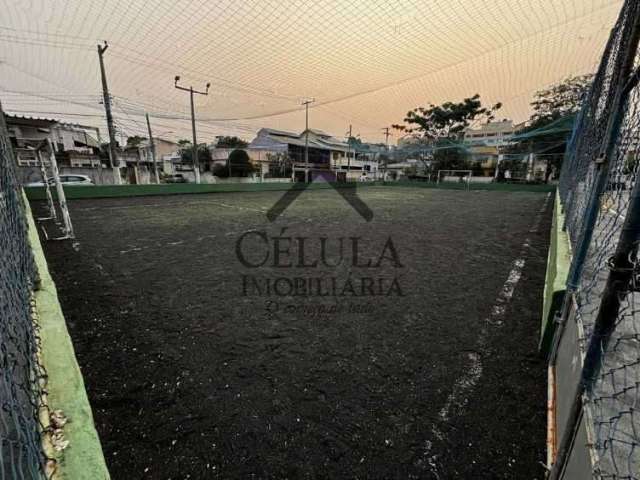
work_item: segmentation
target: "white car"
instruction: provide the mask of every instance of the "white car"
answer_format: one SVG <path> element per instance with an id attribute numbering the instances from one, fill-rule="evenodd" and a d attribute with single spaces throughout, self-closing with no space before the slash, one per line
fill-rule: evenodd
<path id="1" fill-rule="evenodd" d="M 63 185 L 68 186 L 91 185 L 95 185 L 89 176 L 77 174 L 66 174 L 64 175 L 60 175 L 60 181 Z M 25 185 L 27 187 L 43 187 L 45 184 L 42 181 L 38 182 L 32 182 Z M 55 181 L 53 177 L 52 177 L 47 180 L 47 183 L 51 186 L 55 186 Z"/>

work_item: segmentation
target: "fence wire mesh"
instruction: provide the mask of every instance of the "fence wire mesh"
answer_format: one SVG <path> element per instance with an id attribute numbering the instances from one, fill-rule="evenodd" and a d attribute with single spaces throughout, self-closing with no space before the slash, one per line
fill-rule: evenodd
<path id="1" fill-rule="evenodd" d="M 32 314 L 32 296 L 34 284 L 37 280 L 33 257 L 28 241 L 24 205 L 15 175 L 15 163 L 11 146 L 9 142 L 4 116 L 0 105 L 0 340 L 0 480 L 44 479 L 44 457 L 41 440 L 42 426 L 39 420 L 42 403 L 42 384 L 44 372 L 38 361 L 39 336 Z"/>
<path id="2" fill-rule="evenodd" d="M 581 383 L 583 389 L 582 408 L 593 435 L 591 456 L 594 477 L 610 479 L 640 479 L 640 346 L 640 260 L 637 255 L 640 238 L 640 183 L 639 175 L 640 135 L 640 102 L 638 40 L 640 33 L 640 2 L 629 0 L 624 3 L 618 20 L 612 32 L 598 71 L 578 119 L 561 174 L 559 193 L 564 209 L 566 226 L 574 256 L 569 279 L 567 303 L 575 301 L 577 321 L 582 325 L 584 362 Z"/>

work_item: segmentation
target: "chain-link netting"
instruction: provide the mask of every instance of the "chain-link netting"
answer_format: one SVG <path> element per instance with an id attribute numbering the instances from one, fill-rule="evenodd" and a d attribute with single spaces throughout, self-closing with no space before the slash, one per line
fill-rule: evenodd
<path id="1" fill-rule="evenodd" d="M 42 384 L 44 373 L 38 361 L 39 336 L 32 315 L 33 286 L 36 280 L 36 273 L 32 252 L 28 241 L 25 208 L 15 176 L 15 163 L 11 146 L 9 142 L 4 116 L 0 105 L 0 323 L 0 479 L 44 479 L 44 459 L 41 436 L 42 429 L 39 419 L 42 403 Z"/>
<path id="2" fill-rule="evenodd" d="M 581 328 L 584 359 L 581 382 L 583 416 L 588 419 L 593 443 L 590 454 L 595 478 L 640 479 L 640 265 L 638 257 L 638 244 L 640 240 L 640 182 L 638 178 L 640 151 L 640 101 L 638 47 L 640 32 L 640 2 L 628 0 L 624 5 L 617 23 L 613 30 L 598 72 L 578 119 L 563 168 L 559 189 L 573 255 L 566 303 L 575 302 L 576 318 Z M 571 308 L 566 308 L 566 319 Z M 572 461 L 564 458 L 566 465 Z"/>

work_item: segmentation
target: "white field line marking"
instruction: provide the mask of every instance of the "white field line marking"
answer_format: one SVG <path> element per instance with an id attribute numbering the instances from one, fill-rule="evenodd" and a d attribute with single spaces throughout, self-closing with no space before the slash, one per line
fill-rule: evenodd
<path id="1" fill-rule="evenodd" d="M 453 389 L 439 413 L 440 420 L 444 422 L 448 421 L 453 408 L 463 409 L 468 402 L 467 393 L 475 387 L 481 377 L 483 369 L 480 352 L 484 350 L 487 342 L 488 330 L 487 325 L 497 326 L 502 325 L 507 306 L 511 301 L 516 286 L 520 280 L 525 263 L 525 257 L 515 259 L 505 282 L 494 303 L 488 316 L 484 321 L 476 343 L 476 351 L 467 353 L 469 364 L 468 370 L 454 383 Z M 528 239 L 525 244 L 528 249 Z"/>
<path id="2" fill-rule="evenodd" d="M 530 239 L 528 236 L 522 245 L 518 258 L 514 260 L 506 280 L 495 301 L 488 316 L 484 321 L 476 342 L 475 351 L 468 353 L 469 367 L 455 382 L 452 391 L 438 414 L 439 422 L 447 422 L 453 412 L 461 413 L 468 403 L 470 394 L 480 380 L 483 370 L 482 360 L 480 352 L 484 351 L 486 346 L 489 332 L 488 326 L 502 326 L 507 306 L 512 298 L 523 271 L 527 254 L 530 247 Z M 432 442 L 428 441 L 423 455 L 426 457 L 432 473 L 440 479 L 436 462 L 438 455 L 430 455 L 433 446 Z M 551 195 L 549 192 L 542 207 L 537 213 L 529 233 L 537 233 L 542 219 L 542 215 L 546 211 Z M 436 439 L 443 440 L 445 436 L 436 423 L 430 429 Z"/>

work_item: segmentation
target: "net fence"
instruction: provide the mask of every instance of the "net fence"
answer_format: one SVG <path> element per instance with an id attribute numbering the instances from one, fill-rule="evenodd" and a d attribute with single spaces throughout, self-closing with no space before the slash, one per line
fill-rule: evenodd
<path id="1" fill-rule="evenodd" d="M 0 106 L 0 321 L 0 480 L 44 479 L 45 458 L 41 438 L 42 426 L 39 419 L 42 403 L 44 372 L 38 361 L 39 335 L 34 322 L 32 296 L 34 285 L 37 281 L 33 255 L 28 241 L 25 208 L 15 176 L 15 163 L 7 132 L 4 115 Z"/>
<path id="2" fill-rule="evenodd" d="M 579 342 L 583 363 L 574 417 L 570 418 L 565 441 L 568 446 L 581 418 L 586 419 L 589 436 L 588 449 L 593 477 L 611 479 L 640 479 L 640 260 L 637 255 L 640 238 L 640 182 L 638 178 L 640 147 L 640 57 L 638 53 L 638 40 L 640 36 L 640 2 L 626 0 L 611 35 L 589 94 L 578 117 L 560 177 L 559 192 L 565 215 L 565 224 L 573 254 L 564 311 L 564 321 L 577 321 L 580 333 Z M 561 462 L 569 466 L 572 461 L 570 452 Z"/>

